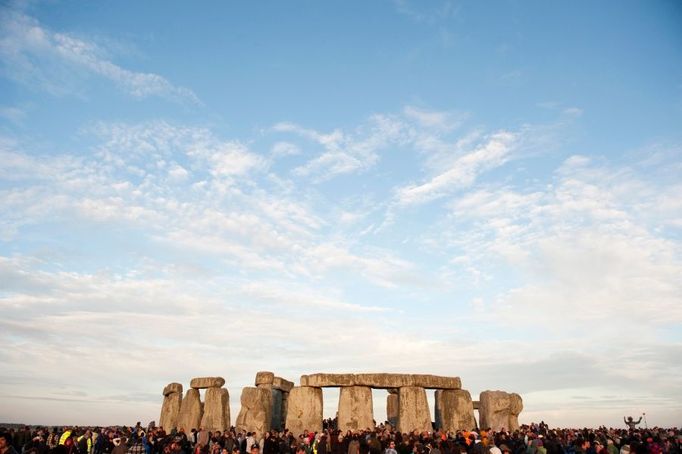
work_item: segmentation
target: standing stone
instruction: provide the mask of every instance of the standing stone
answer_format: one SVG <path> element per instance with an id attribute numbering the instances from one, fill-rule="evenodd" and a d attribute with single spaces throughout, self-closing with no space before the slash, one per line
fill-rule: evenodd
<path id="1" fill-rule="evenodd" d="M 245 387 L 242 391 L 240 402 L 241 402 L 241 408 L 236 423 L 237 430 L 244 432 L 255 432 L 261 436 L 272 428 L 270 427 L 272 416 L 272 395 L 270 389 L 258 387 Z"/>
<path id="2" fill-rule="evenodd" d="M 272 383 L 262 383 L 257 385 L 257 388 L 267 391 L 268 401 L 267 405 L 269 409 L 270 418 L 271 418 L 268 424 L 272 429 L 272 420 L 274 412 L 274 401 L 275 399 L 273 385 Z M 259 372 L 259 374 L 265 374 L 265 372 Z M 271 372 L 267 374 L 272 374 Z"/>
<path id="3" fill-rule="evenodd" d="M 182 401 L 182 384 L 172 383 L 164 388 L 164 398 L 159 423 L 164 430 L 169 433 L 173 429 L 177 427 L 178 418 Z M 173 392 L 167 392 L 169 385 L 179 385 L 179 389 L 177 386 L 173 386 Z"/>
<path id="4" fill-rule="evenodd" d="M 436 427 L 452 433 L 462 430 L 470 431 L 476 429 L 473 404 L 470 393 L 465 390 L 438 390 L 436 393 Z"/>
<path id="5" fill-rule="evenodd" d="M 278 389 L 271 389 L 272 400 L 271 398 L 272 406 L 272 411 L 271 428 L 278 431 L 282 429 L 283 420 L 282 418 L 282 414 L 283 392 Z"/>
<path id="6" fill-rule="evenodd" d="M 425 389 L 421 387 L 413 387 L 409 386 L 399 388 L 399 407 L 398 430 L 402 433 L 409 433 L 414 431 L 425 432 L 432 432 L 432 422 Z"/>
<path id="7" fill-rule="evenodd" d="M 443 429 L 442 412 L 442 405 L 441 401 L 442 397 L 442 390 L 436 390 L 434 394 L 434 427 L 437 429 Z"/>
<path id="8" fill-rule="evenodd" d="M 480 428 L 485 429 L 490 428 L 496 431 L 519 429 L 518 416 L 523 408 L 521 396 L 517 394 L 512 394 L 502 391 L 485 391 L 480 394 L 479 405 Z"/>
<path id="9" fill-rule="evenodd" d="M 323 399 L 322 388 L 302 386 L 292 388 L 288 398 L 288 407 L 286 421 L 286 427 L 293 435 L 297 437 L 305 431 L 322 432 L 323 406 Z"/>
<path id="10" fill-rule="evenodd" d="M 372 394 L 372 389 L 364 386 L 353 386 L 351 387 L 342 387 L 340 393 L 338 411 L 338 429 L 342 432 L 351 431 L 355 432 L 367 429 L 374 429 Z"/>
<path id="11" fill-rule="evenodd" d="M 522 399 L 520 395 L 516 393 L 510 393 L 510 406 L 509 429 L 511 431 L 518 430 L 520 427 L 518 419 L 519 415 L 523 409 L 523 403 Z"/>
<path id="12" fill-rule="evenodd" d="M 229 393 L 227 389 L 223 388 L 209 388 L 206 392 L 205 396 L 203 416 L 201 420 L 201 427 L 206 430 L 211 431 L 224 431 L 230 428 L 231 423 L 230 418 Z"/>
<path id="13" fill-rule="evenodd" d="M 281 422 L 282 428 L 285 428 L 287 419 L 288 409 L 288 404 L 289 392 L 282 392 L 281 416 Z"/>
<path id="14" fill-rule="evenodd" d="M 200 395 L 198 389 L 192 388 L 186 391 L 184 399 L 182 399 L 177 425 L 177 429 L 184 429 L 185 433 L 189 433 L 193 429 L 199 429 L 202 417 L 203 406 L 200 399 Z"/>
<path id="15" fill-rule="evenodd" d="M 399 416 L 399 396 L 397 390 L 389 390 L 389 393 L 387 397 L 386 414 L 387 412 L 387 420 L 392 427 L 396 429 L 397 425 Z"/>
<path id="16" fill-rule="evenodd" d="M 166 396 L 173 393 L 181 393 L 183 392 L 183 388 L 182 384 L 173 382 L 175 383 L 170 383 L 164 387 L 163 394 L 165 396 Z"/>

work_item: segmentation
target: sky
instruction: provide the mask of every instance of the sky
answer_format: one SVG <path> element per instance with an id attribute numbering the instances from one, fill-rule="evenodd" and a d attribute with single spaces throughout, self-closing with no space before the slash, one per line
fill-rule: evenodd
<path id="1" fill-rule="evenodd" d="M 544 420 L 552 426 L 622 426 L 623 415 L 646 415 L 648 425 L 680 426 L 682 411 L 682 4 L 674 1 L 422 1 L 96 2 L 56 1 L 2 2 L 0 17 L 0 422 L 43 424 L 129 424 L 158 420 L 164 384 L 214 374 L 225 377 L 235 421 L 242 387 L 252 386 L 256 371 L 270 370 L 297 383 L 301 374 L 320 372 L 406 372 L 460 376 L 474 397 L 487 388 L 521 393 L 525 403 L 521 423 Z M 339 391 L 325 389 L 325 416 L 334 416 Z M 385 418 L 385 391 L 373 392 L 376 419 Z"/>

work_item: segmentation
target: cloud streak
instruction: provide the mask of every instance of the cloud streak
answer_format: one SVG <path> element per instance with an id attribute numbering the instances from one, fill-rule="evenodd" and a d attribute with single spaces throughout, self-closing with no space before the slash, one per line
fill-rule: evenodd
<path id="1" fill-rule="evenodd" d="M 32 88 L 39 87 L 53 94 L 60 95 L 79 90 L 73 83 L 76 73 L 85 72 L 108 80 L 133 97 L 142 98 L 157 96 L 177 101 L 199 104 L 199 100 L 192 90 L 174 85 L 161 75 L 153 73 L 134 71 L 116 64 L 107 58 L 105 50 L 91 41 L 63 33 L 53 31 L 43 26 L 35 19 L 18 11 L 5 8 L 0 11 L 0 53 L 3 74 L 22 84 L 28 84 Z"/>

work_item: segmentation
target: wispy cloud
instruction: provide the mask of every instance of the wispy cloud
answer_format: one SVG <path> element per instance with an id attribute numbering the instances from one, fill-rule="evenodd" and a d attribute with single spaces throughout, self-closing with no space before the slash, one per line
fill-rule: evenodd
<path id="1" fill-rule="evenodd" d="M 398 13 L 410 18 L 416 22 L 429 24 L 433 24 L 444 20 L 455 15 L 459 9 L 456 3 L 450 0 L 440 0 L 426 3 L 409 0 L 394 0 L 393 2 Z"/>
<path id="2" fill-rule="evenodd" d="M 516 137 L 512 132 L 502 131 L 486 137 L 483 143 L 478 145 L 475 149 L 457 157 L 449 167 L 426 182 L 419 184 L 414 184 L 398 188 L 396 198 L 399 204 L 406 205 L 425 203 L 444 196 L 458 189 L 469 186 L 474 182 L 479 174 L 505 164 L 508 160 L 516 142 Z"/>
<path id="3" fill-rule="evenodd" d="M 50 30 L 31 17 L 16 10 L 5 8 L 0 11 L 0 58 L 4 75 L 31 88 L 45 90 L 54 94 L 65 94 L 79 91 L 78 84 L 73 83 L 84 73 L 100 76 L 113 82 L 124 91 L 137 98 L 159 96 L 173 100 L 198 104 L 199 100 L 192 90 L 174 85 L 161 75 L 153 73 L 135 71 L 116 64 L 106 57 L 106 51 L 92 41 L 65 33 Z"/>
<path id="4" fill-rule="evenodd" d="M 13 247 L 0 254 L 0 340 L 9 346 L 0 355 L 7 369 L 0 377 L 4 395 L 27 396 L 25 385 L 48 400 L 10 399 L 12 414 L 30 421 L 38 409 L 52 409 L 64 418 L 46 423 L 124 423 L 132 410 L 124 408 L 132 392 L 140 404 L 135 411 L 156 419 L 159 405 L 147 396 L 172 379 L 187 382 L 192 374 L 225 374 L 236 412 L 238 389 L 252 383 L 253 371 L 269 368 L 290 379 L 312 370 L 404 371 L 395 352 L 411 357 L 409 371 L 451 374 L 450 365 L 466 357 L 458 372 L 472 393 L 501 386 L 527 395 L 522 419 L 546 412 L 546 393 L 563 396 L 557 404 L 578 419 L 571 395 L 593 396 L 589 423 L 599 423 L 638 399 L 672 421 L 676 413 L 671 403 L 682 399 L 672 377 L 679 376 L 680 353 L 674 333 L 682 322 L 680 245 L 677 237 L 682 211 L 674 169 L 680 154 L 663 153 L 623 164 L 581 155 L 567 156 L 552 164 L 545 177 L 529 182 L 521 169 L 538 155 L 526 149 L 546 140 L 546 130 L 523 125 L 502 132 L 468 128 L 458 114 L 406 107 L 397 113 L 380 114 L 355 127 L 322 132 L 285 122 L 256 137 L 228 138 L 209 127 L 158 121 L 135 123 L 94 123 L 82 129 L 68 151 L 40 152 L 30 140 L 0 139 L 0 241 Z M 346 174 L 358 187 L 394 171 L 383 189 L 351 197 L 309 183 L 320 178 Z M 319 166 L 306 175 L 295 170 L 326 154 L 338 152 L 369 159 L 350 172 L 335 173 L 335 166 Z M 377 234 L 373 227 L 382 222 L 385 207 L 395 207 L 393 222 Z M 273 157 L 273 136 L 283 150 L 286 160 Z M 59 231 L 59 239 L 47 244 L 35 239 Z M 537 380 L 537 370 L 550 370 L 552 380 Z M 574 375 L 580 366 L 589 372 L 591 381 Z M 335 402 L 327 396 L 326 413 L 333 414 Z M 64 361 L 75 365 L 67 371 L 55 367 Z M 65 398 L 79 399 L 57 411 Z M 419 218 L 405 207 L 420 206 Z M 224 366 L 216 365 L 216 358 L 230 358 Z M 618 399 L 595 399 L 609 393 Z M 637 366 L 645 361 L 652 373 Z M 642 396 L 632 389 L 650 389 Z M 639 332 L 635 339 L 622 332 Z"/>
<path id="5" fill-rule="evenodd" d="M 273 131 L 294 133 L 323 147 L 322 153 L 295 169 L 293 174 L 306 177 L 312 177 L 314 181 L 319 182 L 327 180 L 338 175 L 365 171 L 374 166 L 379 160 L 379 151 L 393 144 L 403 143 L 409 139 L 410 132 L 405 124 L 399 119 L 393 116 L 376 114 L 370 117 L 366 124 L 349 133 L 345 133 L 341 130 L 337 129 L 329 133 L 322 133 L 312 129 L 308 129 L 292 123 L 279 123 L 273 126 Z"/>

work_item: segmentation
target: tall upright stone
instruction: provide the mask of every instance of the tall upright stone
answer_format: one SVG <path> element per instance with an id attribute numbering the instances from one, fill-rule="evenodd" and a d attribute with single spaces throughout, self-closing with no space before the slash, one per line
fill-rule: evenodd
<path id="1" fill-rule="evenodd" d="M 301 386 L 292 388 L 288 398 L 288 407 L 286 421 L 286 427 L 295 436 L 302 434 L 305 430 L 319 432 L 322 430 L 323 409 L 323 396 L 321 388 L 305 386 Z"/>
<path id="2" fill-rule="evenodd" d="M 511 431 L 518 430 L 520 427 L 519 423 L 518 418 L 523 409 L 523 403 L 522 399 L 520 395 L 516 393 L 510 393 L 510 406 L 509 429 Z"/>
<path id="3" fill-rule="evenodd" d="M 270 425 L 272 417 L 272 395 L 270 389 L 258 387 L 244 387 L 240 398 L 241 408 L 236 423 L 237 430 L 247 432 L 255 432 L 260 436 L 271 429 Z"/>
<path id="4" fill-rule="evenodd" d="M 496 431 L 507 430 L 515 430 L 519 428 L 518 417 L 523 408 L 522 399 L 518 394 L 501 391 L 485 391 L 480 394 L 479 403 L 479 407 L 480 429 L 486 429 L 490 428 Z"/>
<path id="5" fill-rule="evenodd" d="M 271 429 L 281 431 L 283 422 L 282 418 L 282 414 L 283 392 L 278 389 L 272 389 L 271 392 L 272 400 L 271 398 L 272 406 Z"/>
<path id="6" fill-rule="evenodd" d="M 203 406 L 200 399 L 200 394 L 198 389 L 192 388 L 187 390 L 185 396 L 182 400 L 177 425 L 177 429 L 183 429 L 187 434 L 193 429 L 199 429 L 203 413 Z"/>
<path id="7" fill-rule="evenodd" d="M 159 422 L 159 426 L 168 432 L 176 428 L 182 400 L 182 394 L 183 388 L 181 383 L 170 383 L 164 388 L 163 393 L 164 397 Z"/>
<path id="8" fill-rule="evenodd" d="M 423 432 L 432 432 L 432 422 L 425 389 L 421 387 L 416 387 L 408 386 L 399 388 L 399 407 L 398 430 L 402 433 L 409 433 L 414 431 Z"/>
<path id="9" fill-rule="evenodd" d="M 436 398 L 436 427 L 453 433 L 460 430 L 474 430 L 476 427 L 473 404 L 470 393 L 465 390 L 437 390 L 435 394 Z"/>
<path id="10" fill-rule="evenodd" d="M 212 387 L 207 389 L 204 401 L 204 409 L 201 424 L 201 428 L 211 431 L 224 431 L 230 428 L 231 424 L 230 417 L 229 394 L 228 389 Z"/>
<path id="11" fill-rule="evenodd" d="M 288 412 L 288 401 L 290 392 L 282 392 L 281 416 L 281 420 L 282 428 L 286 427 L 287 416 Z"/>
<path id="12" fill-rule="evenodd" d="M 387 419 L 388 423 L 394 428 L 398 427 L 397 426 L 399 415 L 399 397 L 397 389 L 390 389 L 387 398 L 387 403 L 386 407 Z"/>
<path id="13" fill-rule="evenodd" d="M 338 429 L 344 432 L 349 431 L 357 431 L 367 429 L 374 429 L 375 425 L 373 415 L 372 388 L 364 386 L 353 386 L 349 387 L 342 387 L 340 393 L 338 411 Z"/>

